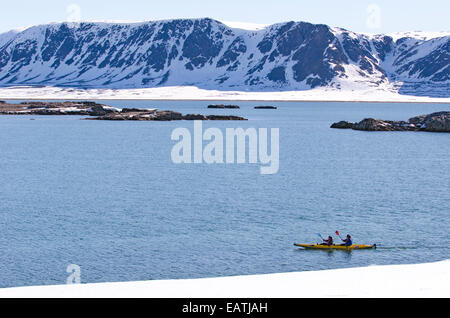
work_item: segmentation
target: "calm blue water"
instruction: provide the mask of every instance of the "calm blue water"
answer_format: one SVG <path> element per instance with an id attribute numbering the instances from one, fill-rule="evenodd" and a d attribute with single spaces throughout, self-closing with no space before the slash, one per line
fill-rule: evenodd
<path id="1" fill-rule="evenodd" d="M 169 139 L 173 129 L 179 127 L 193 128 L 193 122 L 120 122 L 84 121 L 77 117 L 16 117 L 0 116 L 0 287 L 66 283 L 68 264 L 80 265 L 82 283 L 227 276 L 339 268 L 383 264 L 418 263 L 450 259 L 450 134 L 412 132 L 363 132 L 329 129 L 330 123 L 341 120 L 358 121 L 367 117 L 401 120 L 417 115 L 449 109 L 450 105 L 343 103 L 264 103 L 238 102 L 241 110 L 206 110 L 207 102 L 104 101 L 110 105 L 125 107 L 155 107 L 180 111 L 184 113 L 235 114 L 249 118 L 248 122 L 207 122 L 203 127 L 253 127 L 280 128 L 280 169 L 277 175 L 259 175 L 259 165 L 174 165 L 170 157 L 173 142 Z M 347 252 L 304 251 L 294 247 L 293 242 L 312 243 L 318 241 L 316 233 L 331 234 L 338 229 L 344 234 L 351 233 L 356 243 L 379 243 L 378 250 Z M 279 110 L 254 110 L 253 106 L 262 104 L 277 105 Z"/>

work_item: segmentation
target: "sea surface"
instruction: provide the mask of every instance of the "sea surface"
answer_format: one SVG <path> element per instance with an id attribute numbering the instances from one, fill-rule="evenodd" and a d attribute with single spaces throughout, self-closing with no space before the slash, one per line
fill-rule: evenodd
<path id="1" fill-rule="evenodd" d="M 358 121 L 368 117 L 404 121 L 413 116 L 450 109 L 450 104 L 306 102 L 230 102 L 242 106 L 237 110 L 207 109 L 207 105 L 220 102 L 190 101 L 99 101 L 117 107 L 153 107 L 189 113 L 214 114 L 230 114 L 247 117 L 248 121 L 213 121 L 203 123 L 204 128 L 215 127 L 225 132 L 225 128 L 280 128 L 280 168 L 276 175 L 260 175 L 260 164 L 173 164 L 170 151 L 176 142 L 170 140 L 174 128 L 186 127 L 193 132 L 193 122 L 126 122 L 86 121 L 77 116 L 0 116 L 0 287 L 65 284 L 70 274 L 66 270 L 71 263 L 80 266 L 82 283 L 194 278 L 318 270 L 390 264 L 422 263 L 450 259 L 450 134 L 421 132 L 369 132 L 329 129 L 331 123 L 342 120 Z M 378 244 L 379 249 L 349 252 L 307 251 L 294 247 L 292 243 L 314 243 L 320 241 L 318 233 L 325 237 L 337 231 L 352 235 L 355 243 Z M 254 110 L 253 105 L 276 105 L 278 110 Z"/>

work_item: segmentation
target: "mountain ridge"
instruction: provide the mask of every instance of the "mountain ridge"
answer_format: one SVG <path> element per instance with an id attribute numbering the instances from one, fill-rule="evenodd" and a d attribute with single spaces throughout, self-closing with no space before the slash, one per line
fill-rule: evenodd
<path id="1" fill-rule="evenodd" d="M 350 90 L 363 87 L 393 88 L 404 94 L 440 97 L 449 97 L 450 71 L 450 33 L 436 38 L 362 34 L 321 24 L 293 21 L 271 25 L 257 31 L 233 28 L 219 21 L 207 18 L 194 19 L 181 19 L 131 23 L 91 22 L 77 24 L 59 23 L 31 27 L 5 38 L 0 35 L 0 86 L 38 85 L 85 88 L 144 88 L 166 86 L 194 86 L 206 89 L 253 91 L 307 90 L 319 87 L 327 87 L 339 90 Z"/>

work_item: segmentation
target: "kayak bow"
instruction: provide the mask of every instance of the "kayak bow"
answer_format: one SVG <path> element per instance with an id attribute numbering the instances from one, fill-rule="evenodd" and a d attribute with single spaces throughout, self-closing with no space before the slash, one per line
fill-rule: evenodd
<path id="1" fill-rule="evenodd" d="M 372 249 L 376 248 L 376 244 L 370 245 L 356 244 L 349 246 L 334 245 L 328 246 L 329 245 L 309 244 L 299 244 L 295 243 L 294 245 L 298 247 L 301 247 L 307 249 L 329 250 L 353 250 L 368 249 Z"/>

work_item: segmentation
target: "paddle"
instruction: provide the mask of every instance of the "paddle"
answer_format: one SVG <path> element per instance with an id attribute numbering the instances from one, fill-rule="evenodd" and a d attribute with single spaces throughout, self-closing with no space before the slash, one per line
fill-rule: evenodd
<path id="1" fill-rule="evenodd" d="M 341 236 L 340 235 L 339 231 L 337 230 L 335 233 L 338 235 L 341 240 L 343 240 Z"/>
<path id="2" fill-rule="evenodd" d="M 324 240 L 321 234 L 319 233 L 316 234 L 321 238 L 321 243 L 318 244 L 324 243 L 323 242 Z"/>

